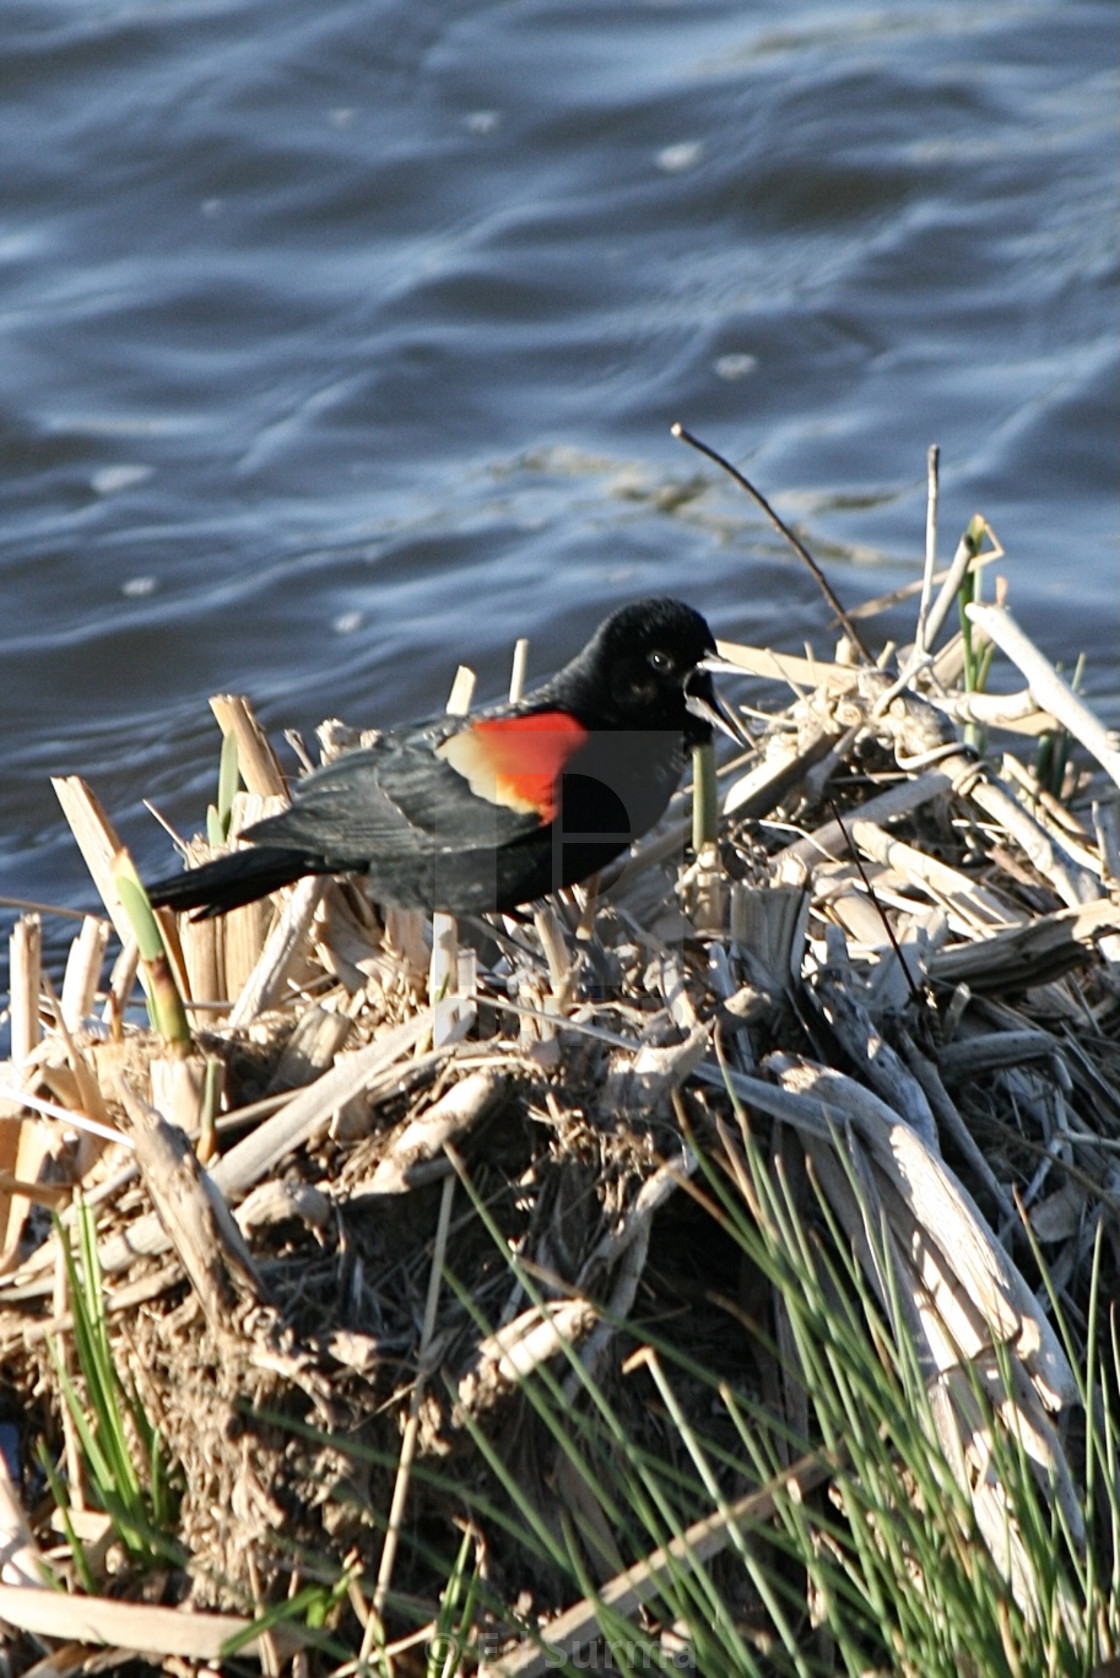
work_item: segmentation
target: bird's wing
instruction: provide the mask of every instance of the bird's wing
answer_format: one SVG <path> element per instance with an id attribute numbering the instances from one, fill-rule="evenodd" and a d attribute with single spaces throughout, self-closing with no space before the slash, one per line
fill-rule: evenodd
<path id="1" fill-rule="evenodd" d="M 556 813 L 556 778 L 587 739 L 587 731 L 566 712 L 539 710 L 474 718 L 462 723 L 452 718 L 406 731 L 392 731 L 370 747 L 347 752 L 294 785 L 291 808 L 255 825 L 246 835 L 255 841 L 305 848 L 327 859 L 354 864 L 391 845 L 401 851 L 437 852 L 509 844 L 549 823 Z"/>

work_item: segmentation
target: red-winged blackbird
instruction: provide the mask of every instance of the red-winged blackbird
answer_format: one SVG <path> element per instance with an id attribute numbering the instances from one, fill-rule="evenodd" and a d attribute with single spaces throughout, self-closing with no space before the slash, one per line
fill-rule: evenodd
<path id="1" fill-rule="evenodd" d="M 372 746 L 348 751 L 293 784 L 291 807 L 244 830 L 251 846 L 156 883 L 148 892 L 153 903 L 178 909 L 201 908 L 200 918 L 221 914 L 309 874 L 365 873 L 374 900 L 403 907 L 469 912 L 511 909 L 596 873 L 657 821 L 679 781 L 689 746 L 710 740 L 713 721 L 724 727 L 731 721 L 714 696 L 707 666 L 713 663 L 716 644 L 703 617 L 677 600 L 655 597 L 621 608 L 604 621 L 582 652 L 549 681 L 517 703 L 492 706 L 466 718 L 447 716 L 385 732 Z"/>

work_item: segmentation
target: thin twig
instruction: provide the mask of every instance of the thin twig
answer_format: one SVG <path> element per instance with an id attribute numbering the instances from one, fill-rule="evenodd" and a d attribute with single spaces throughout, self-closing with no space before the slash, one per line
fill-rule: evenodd
<path id="1" fill-rule="evenodd" d="M 367 1659 L 382 1628 L 384 1607 L 388 1595 L 402 1528 L 406 1500 L 419 1433 L 421 1404 L 426 1378 L 426 1356 L 433 1336 L 456 1178 L 452 1175 L 444 1179 L 438 1217 L 419 1350 L 419 1366 L 410 1401 L 409 1413 L 404 1433 L 370 1617 L 363 1637 L 362 1658 Z"/>
<path id="2" fill-rule="evenodd" d="M 8 908 L 85 921 L 89 914 L 87 910 L 71 908 L 55 904 L 9 896 L 0 896 L 0 908 Z"/>
<path id="3" fill-rule="evenodd" d="M 888 916 L 878 898 L 863 863 L 858 847 L 851 836 L 835 801 L 830 797 L 827 802 L 865 888 L 870 901 L 878 915 L 907 984 L 912 1001 L 916 1007 L 920 1007 L 923 999 L 921 991 L 916 984 Z"/>
<path id="4" fill-rule="evenodd" d="M 751 497 L 765 513 L 779 532 L 784 536 L 810 571 L 852 643 L 869 665 L 873 661 L 865 644 L 820 567 L 797 536 L 783 520 L 760 491 L 735 467 L 714 449 L 693 435 L 678 421 L 670 428 L 673 435 L 709 458 L 731 476 Z"/>

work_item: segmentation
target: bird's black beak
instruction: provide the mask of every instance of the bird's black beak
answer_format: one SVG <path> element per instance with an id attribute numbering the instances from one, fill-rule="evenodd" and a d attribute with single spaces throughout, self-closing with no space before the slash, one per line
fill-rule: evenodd
<path id="1" fill-rule="evenodd" d="M 687 710 L 723 733 L 741 748 L 749 748 L 752 743 L 735 716 L 715 693 L 709 681 L 704 683 L 707 692 L 697 692 L 689 680 L 685 685 L 684 693 Z M 707 658 L 697 666 L 697 670 L 706 674 L 714 669 L 741 672 L 736 668 L 717 659 Z"/>

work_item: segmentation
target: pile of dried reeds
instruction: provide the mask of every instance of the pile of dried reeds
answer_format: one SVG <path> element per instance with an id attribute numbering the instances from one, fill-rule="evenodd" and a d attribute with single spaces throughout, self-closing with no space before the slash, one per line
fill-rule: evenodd
<path id="1" fill-rule="evenodd" d="M 685 796 L 613 880 L 522 917 L 469 926 L 373 909 L 354 883 L 312 881 L 214 922 L 147 925 L 108 820 L 78 779 L 56 787 L 106 909 L 82 923 L 58 995 L 39 966 L 39 917 L 25 914 L 12 937 L 11 1057 L 0 1121 L 0 1354 L 22 1462 L 0 1469 L 4 1540 L 0 1609 L 24 1667 L 46 1648 L 77 1669 L 88 1644 L 204 1662 L 239 1631 L 267 1669 L 344 1670 L 339 1646 L 378 1670 L 423 1671 L 461 1533 L 473 1556 L 474 1604 L 439 1671 L 488 1652 L 489 1671 L 544 1671 L 539 1634 L 570 1650 L 613 1614 L 645 1629 L 671 1665 L 696 1628 L 666 1624 L 672 1584 L 684 1567 L 717 1575 L 734 1632 L 761 1648 L 776 1611 L 743 1559 L 742 1532 L 767 1535 L 778 1496 L 831 1500 L 851 1524 L 845 1442 L 822 1438 L 792 1295 L 734 1233 L 741 1217 L 804 1258 L 847 1250 L 850 1272 L 829 1272 L 837 1323 L 862 1287 L 870 1342 L 910 1361 L 929 1400 L 930 1449 L 942 1451 L 1023 1625 L 1077 1610 L 1052 1598 L 999 1475 L 999 1435 L 1014 1441 L 1075 1553 L 1103 1542 L 1086 1524 L 1086 1357 L 1120 1273 L 1120 925 L 1116 747 L 999 605 L 969 604 L 962 629 L 934 653 L 947 612 L 990 556 L 975 520 L 936 601 L 927 581 L 915 646 L 837 663 L 723 644 L 766 701 L 755 756 L 720 770 L 723 819 L 694 853 Z M 581 1417 L 609 1405 L 621 1437 L 685 1481 L 698 1431 L 720 1464 L 644 1553 L 580 1463 L 593 1453 Z M 285 779 L 245 700 L 212 702 L 245 784 L 211 823 L 220 843 L 285 796 Z M 107 1422 L 93 1395 L 97 1357 L 140 1483 L 130 1525 L 99 1477 Z M 751 1474 L 732 1423 L 745 1394 L 781 1437 L 773 1479 Z M 1023 673 L 1019 691 L 988 694 L 976 676 L 991 644 Z M 1043 739 L 1061 772 L 1045 786 L 1014 748 Z M 137 1022 L 137 971 L 158 1029 Z M 111 930 L 121 944 L 106 988 L 101 976 Z M 1040 1258 L 1068 1333 L 1056 1334 Z M 317 1622 L 335 1653 L 314 1653 Z"/>

